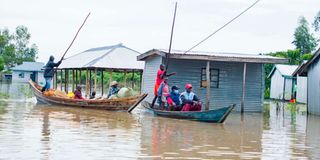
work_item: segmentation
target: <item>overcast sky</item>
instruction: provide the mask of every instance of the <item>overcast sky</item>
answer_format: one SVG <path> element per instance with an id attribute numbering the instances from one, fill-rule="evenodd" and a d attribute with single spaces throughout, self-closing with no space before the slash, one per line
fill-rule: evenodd
<path id="1" fill-rule="evenodd" d="M 168 49 L 175 0 L 56 0 L 52 1 L 40 0 L 0 0 L 0 29 L 7 28 L 13 31 L 17 25 L 27 26 L 31 35 L 31 43 L 35 43 L 39 48 L 38 61 L 46 61 L 51 54 L 60 59 L 87 14 L 91 12 L 90 16 L 71 49 L 68 51 L 67 57 L 91 48 L 111 45 L 122 43 L 126 46 L 142 53 L 154 48 Z M 305 16 L 310 23 L 320 8 L 320 0 L 261 0 L 257 5 L 221 31 L 193 50 L 224 52 L 249 53 L 254 54 L 285 50 L 295 48 L 292 44 L 294 30 L 297 26 L 298 16 Z M 256 0 L 178 0 L 178 7 L 172 49 L 187 50 L 238 14 L 254 2 Z"/>

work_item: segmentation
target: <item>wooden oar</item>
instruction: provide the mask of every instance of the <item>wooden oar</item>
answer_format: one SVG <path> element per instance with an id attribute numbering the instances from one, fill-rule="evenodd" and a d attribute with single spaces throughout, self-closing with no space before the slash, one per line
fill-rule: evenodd
<path id="1" fill-rule="evenodd" d="M 66 50 L 61 58 L 60 62 L 61 61 L 64 59 L 64 58 L 66 54 L 72 45 L 75 40 L 81 29 L 84 25 L 90 14 L 90 12 L 89 12 L 84 21 L 78 30 L 72 41 L 69 46 Z"/>
<path id="2" fill-rule="evenodd" d="M 127 110 L 128 113 L 131 113 L 132 110 L 135 109 L 136 105 L 137 107 L 138 105 L 139 104 L 146 98 L 148 94 L 144 94 L 140 99 Z"/>

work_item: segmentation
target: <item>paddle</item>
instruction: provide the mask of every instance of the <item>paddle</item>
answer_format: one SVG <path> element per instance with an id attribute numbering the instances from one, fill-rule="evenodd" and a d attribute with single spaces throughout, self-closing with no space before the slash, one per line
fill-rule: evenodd
<path id="1" fill-rule="evenodd" d="M 66 54 L 74 42 L 80 31 L 84 25 L 90 14 L 90 12 L 89 12 L 84 21 L 78 30 L 72 41 L 66 50 L 61 58 L 60 62 L 61 61 L 64 59 L 64 58 Z"/>
<path id="2" fill-rule="evenodd" d="M 131 113 L 132 110 L 135 109 L 136 105 L 137 107 L 138 105 L 139 104 L 146 98 L 148 94 L 144 94 L 139 100 L 130 107 L 127 111 L 129 113 Z"/>

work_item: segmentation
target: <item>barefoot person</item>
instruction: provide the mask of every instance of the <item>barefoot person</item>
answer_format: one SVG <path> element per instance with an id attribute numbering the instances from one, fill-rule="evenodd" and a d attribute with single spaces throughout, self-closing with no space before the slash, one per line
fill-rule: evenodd
<path id="1" fill-rule="evenodd" d="M 152 107 L 153 107 L 156 100 L 158 96 L 158 90 L 164 78 L 164 77 L 168 77 L 176 74 L 177 73 L 173 72 L 167 75 L 166 73 L 165 66 L 164 64 L 160 64 L 159 70 L 157 72 L 156 78 L 156 82 L 154 88 L 154 96 L 155 96 L 152 102 L 151 108 Z"/>
<path id="2" fill-rule="evenodd" d="M 61 59 L 58 63 L 54 63 L 54 57 L 52 56 L 50 56 L 49 60 L 45 66 L 44 75 L 45 80 L 45 84 L 42 89 L 41 91 L 43 92 L 50 89 L 51 85 L 51 83 L 54 71 L 54 67 L 58 67 L 61 63 Z"/>

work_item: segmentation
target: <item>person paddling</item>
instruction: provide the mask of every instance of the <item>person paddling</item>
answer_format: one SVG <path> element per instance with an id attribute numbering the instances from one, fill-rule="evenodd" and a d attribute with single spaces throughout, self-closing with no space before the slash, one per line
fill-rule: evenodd
<path id="1" fill-rule="evenodd" d="M 156 78 L 156 82 L 154 88 L 154 96 L 155 96 L 152 102 L 152 106 L 150 107 L 153 107 L 156 100 L 158 96 L 158 90 L 160 86 L 160 85 L 163 81 L 164 77 L 169 77 L 176 74 L 176 72 L 173 72 L 167 75 L 166 73 L 165 66 L 164 64 L 160 64 L 159 70 L 157 72 Z"/>
<path id="2" fill-rule="evenodd" d="M 44 74 L 45 82 L 46 82 L 41 91 L 43 92 L 50 89 L 54 71 L 54 67 L 58 67 L 61 63 L 61 59 L 59 62 L 55 63 L 54 62 L 54 57 L 52 56 L 50 56 L 49 60 L 45 66 Z"/>

